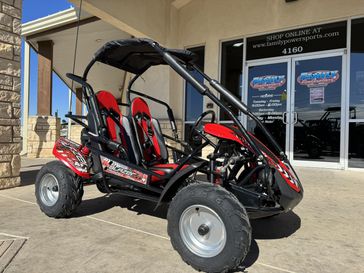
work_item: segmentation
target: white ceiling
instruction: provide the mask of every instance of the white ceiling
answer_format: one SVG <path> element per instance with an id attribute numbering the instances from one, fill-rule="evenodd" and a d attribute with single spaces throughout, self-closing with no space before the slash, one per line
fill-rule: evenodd
<path id="1" fill-rule="evenodd" d="M 93 54 L 105 43 L 111 40 L 130 38 L 130 35 L 117 29 L 109 24 L 99 20 L 97 21 L 80 26 L 78 41 L 78 48 L 76 58 L 75 74 L 82 76 L 83 72 L 85 68 L 92 58 Z M 34 48 L 37 49 L 37 41 L 52 40 L 54 44 L 53 51 L 53 69 L 69 87 L 72 81 L 66 77 L 66 73 L 72 72 L 73 66 L 76 32 L 76 28 L 72 28 L 46 35 L 30 40 Z M 117 98 L 120 97 L 120 90 L 124 76 L 124 72 L 122 71 L 100 63 L 96 63 L 89 73 L 88 81 L 93 87 L 95 91 L 102 90 L 107 90 L 113 93 Z"/>

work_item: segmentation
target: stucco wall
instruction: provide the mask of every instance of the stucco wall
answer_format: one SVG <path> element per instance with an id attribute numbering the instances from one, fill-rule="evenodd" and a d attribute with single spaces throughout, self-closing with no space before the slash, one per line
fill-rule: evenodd
<path id="1" fill-rule="evenodd" d="M 183 7 L 179 10 L 178 23 L 178 47 L 182 47 L 205 44 L 205 72 L 215 79 L 219 79 L 220 41 L 256 35 L 262 33 L 266 33 L 284 29 L 295 28 L 304 25 L 322 23 L 342 19 L 346 19 L 350 16 L 364 15 L 364 0 L 349 0 L 345 1 L 337 0 L 300 0 L 291 3 L 287 3 L 283 0 L 230 0 L 226 1 L 212 0 L 193 0 L 187 5 Z M 183 86 L 179 84 L 179 93 L 183 93 Z"/>
<path id="2" fill-rule="evenodd" d="M 20 171 L 20 151 L 21 147 L 20 128 L 20 47 L 21 42 L 20 35 L 21 1 L 17 0 L 0 0 L 0 189 L 15 186 L 20 184 L 19 169 Z"/>
<path id="3" fill-rule="evenodd" d="M 151 68 L 147 71 L 137 80 L 133 86 L 133 90 L 141 92 L 156 98 L 168 103 L 169 103 L 170 99 L 169 86 L 169 66 L 158 66 Z M 151 110 L 151 114 L 156 118 L 166 118 L 167 116 L 166 112 L 166 108 L 158 104 L 152 102 L 146 99 L 149 105 Z"/>
<path id="4" fill-rule="evenodd" d="M 199 45 L 205 45 L 205 70 L 211 77 L 219 79 L 219 55 L 220 41 L 229 39 L 238 38 L 311 24 L 317 24 L 346 18 L 350 16 L 364 16 L 364 0 L 299 0 L 288 4 L 283 0 L 192 0 L 178 10 L 172 5 L 173 0 L 134 1 L 130 0 L 83 0 L 84 8 L 89 12 L 99 17 L 124 31 L 137 36 L 141 35 L 150 37 L 167 46 L 183 48 Z M 169 89 L 169 94 L 163 93 L 163 97 L 167 99 L 174 110 L 176 118 L 183 118 L 183 81 L 171 71 L 167 77 L 156 71 L 152 78 L 159 80 L 148 86 L 149 93 L 159 95 L 162 90 Z M 79 0 L 70 0 L 78 5 Z M 167 89 L 164 83 L 167 82 Z"/>
<path id="5" fill-rule="evenodd" d="M 259 33 L 265 33 L 288 28 L 294 28 L 299 26 L 334 20 L 351 16 L 364 15 L 364 0 L 349 0 L 345 1 L 339 0 L 299 0 L 291 3 L 287 3 L 283 0 L 230 0 L 226 1 L 212 0 L 194 0 L 187 5 L 180 9 L 179 14 L 178 43 L 179 47 L 198 44 L 206 44 L 205 66 L 205 70 L 214 77 L 218 77 L 219 69 L 218 61 L 219 59 L 219 41 L 239 37 L 255 35 Z"/>
<path id="6" fill-rule="evenodd" d="M 168 27 L 166 15 L 169 11 L 169 4 L 170 0 L 115 0 L 88 0 L 83 2 L 83 6 L 89 13 L 94 14 L 103 20 L 135 36 L 147 36 L 162 42 L 164 43 L 166 36 L 166 30 Z M 71 0 L 74 4 L 79 5 L 80 0 Z"/>

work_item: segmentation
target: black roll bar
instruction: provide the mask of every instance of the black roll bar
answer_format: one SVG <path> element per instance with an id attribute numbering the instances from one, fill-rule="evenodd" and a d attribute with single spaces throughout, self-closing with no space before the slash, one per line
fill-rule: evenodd
<path id="1" fill-rule="evenodd" d="M 258 155 L 257 159 L 266 163 L 266 159 L 250 136 L 248 132 L 237 118 L 229 109 L 225 104 L 221 102 L 219 98 L 212 93 L 207 86 L 200 82 L 190 74 L 184 66 L 178 60 L 178 58 L 174 57 L 155 42 L 151 44 L 156 51 L 163 56 L 164 61 L 169 65 L 182 77 L 194 87 L 201 95 L 205 95 L 211 99 L 215 103 L 224 110 L 236 125 L 257 155 Z M 239 110 L 254 120 L 283 159 L 286 159 L 286 155 L 270 133 L 256 116 L 249 110 L 247 106 L 234 96 L 223 86 L 217 81 L 211 78 L 203 72 L 193 63 L 192 67 L 209 82 L 210 86 L 225 97 L 229 102 Z M 95 95 L 90 85 L 86 82 L 88 73 L 96 61 L 94 57 L 86 68 L 82 78 L 77 76 L 72 79 L 80 83 L 83 87 L 84 92 L 91 98 L 90 103 L 97 112 L 96 117 L 98 125 L 102 128 L 104 128 L 103 124 L 99 117 L 101 117 L 97 107 Z M 131 92 L 155 101 L 164 105 L 167 106 L 167 111 L 169 118 L 174 121 L 170 125 L 177 131 L 172 111 L 169 106 L 165 103 L 142 93 L 131 90 L 131 88 L 135 81 L 139 78 L 140 74 L 136 74 L 131 80 L 128 87 L 127 100 L 130 105 L 130 94 Z M 86 93 L 89 88 L 90 94 Z"/>
<path id="2" fill-rule="evenodd" d="M 256 144 L 251 138 L 246 130 L 232 112 L 214 95 L 212 93 L 207 86 L 199 82 L 174 58 L 167 52 L 162 49 L 154 42 L 154 47 L 163 57 L 167 64 L 169 64 L 176 72 L 190 83 L 201 95 L 205 95 L 211 99 L 215 103 L 220 107 L 225 110 L 230 117 L 235 123 L 239 129 L 242 133 L 244 137 L 258 156 L 257 159 L 266 163 L 267 162 L 264 156 L 259 149 Z M 204 77 L 205 79 L 205 74 L 202 74 Z M 229 96 L 227 99 L 230 100 Z"/>
<path id="3" fill-rule="evenodd" d="M 281 157 L 285 157 L 285 154 L 282 149 L 273 137 L 266 128 L 261 122 L 258 117 L 253 114 L 249 109 L 247 105 L 243 103 L 243 102 L 233 95 L 222 85 L 216 80 L 212 79 L 198 68 L 195 64 L 193 64 L 193 68 L 208 81 L 211 86 L 217 91 L 221 94 L 231 103 L 239 110 L 248 116 L 253 119 L 263 132 L 274 147 L 280 154 Z"/>
<path id="4" fill-rule="evenodd" d="M 169 105 L 165 102 L 150 96 L 140 92 L 136 91 L 135 91 L 130 88 L 132 84 L 128 87 L 127 94 L 130 105 L 130 94 L 135 94 L 139 96 L 144 97 L 148 99 L 164 106 L 167 108 L 167 113 L 170 123 L 173 135 L 176 138 L 174 139 L 178 139 L 178 135 L 177 128 L 173 112 Z M 134 82 L 139 75 L 137 75 L 131 80 Z"/>
<path id="5" fill-rule="evenodd" d="M 84 74 L 83 72 L 83 77 L 82 77 L 84 81 L 87 81 L 87 76 L 91 68 L 95 63 L 96 61 L 94 57 L 90 62 L 85 69 Z"/>
<path id="6" fill-rule="evenodd" d="M 127 103 L 130 104 L 131 104 L 131 101 L 130 92 L 128 91 L 133 90 L 131 88 L 134 83 L 140 76 L 140 74 L 136 74 L 130 81 L 128 85 L 127 92 L 127 96 L 126 94 L 127 99 Z"/>
<path id="7" fill-rule="evenodd" d="M 101 118 L 101 116 L 96 100 L 95 94 L 91 85 L 87 83 L 85 77 L 81 78 L 81 77 L 71 73 L 66 73 L 66 76 L 72 80 L 78 83 L 82 86 L 83 94 L 86 99 L 86 102 L 88 109 L 95 109 L 96 112 L 95 117 L 97 128 L 100 128 L 101 130 L 95 133 L 103 135 L 105 130 L 105 126 Z M 89 66 L 88 64 L 89 69 L 87 70 L 89 70 L 94 62 L 90 62 Z M 87 77 L 87 73 L 84 73 L 84 77 L 86 75 Z"/>

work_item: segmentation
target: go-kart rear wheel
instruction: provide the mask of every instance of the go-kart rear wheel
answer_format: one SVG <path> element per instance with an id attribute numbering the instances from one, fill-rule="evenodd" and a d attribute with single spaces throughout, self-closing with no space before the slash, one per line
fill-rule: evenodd
<path id="1" fill-rule="evenodd" d="M 190 184 L 179 191 L 173 199 L 168 210 L 168 231 L 173 247 L 181 256 L 183 260 L 197 270 L 208 272 L 226 272 L 234 269 L 238 267 L 244 259 L 249 251 L 251 239 L 251 229 L 249 219 L 245 209 L 235 196 L 224 188 L 207 183 Z"/>
<path id="2" fill-rule="evenodd" d="M 70 216 L 80 204 L 83 196 L 83 187 L 82 180 L 71 170 L 59 161 L 52 161 L 43 166 L 36 177 L 35 188 L 35 193 L 38 204 L 42 212 L 44 212 L 47 216 L 57 218 L 62 218 Z"/>

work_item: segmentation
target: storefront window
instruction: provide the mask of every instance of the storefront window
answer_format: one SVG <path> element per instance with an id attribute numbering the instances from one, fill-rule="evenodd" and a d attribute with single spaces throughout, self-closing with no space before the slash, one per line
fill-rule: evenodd
<path id="1" fill-rule="evenodd" d="M 186 82 L 185 93 L 185 120 L 184 133 L 185 139 L 187 142 L 191 132 L 191 129 L 196 119 L 200 116 L 203 111 L 203 96 L 190 84 Z M 200 47 L 191 48 L 187 49 L 198 55 L 198 60 L 196 64 L 203 72 L 204 68 L 204 60 L 205 50 L 204 45 Z M 193 71 L 189 73 L 191 73 L 193 77 L 195 77 L 199 82 L 203 83 L 203 78 L 197 71 Z M 202 143 L 202 139 L 195 137 L 193 143 L 189 143 L 193 146 L 191 147 L 196 147 Z"/>
<path id="2" fill-rule="evenodd" d="M 225 42 L 222 43 L 221 70 L 221 83 L 230 91 L 237 97 L 241 100 L 242 86 L 242 76 L 243 54 L 243 39 Z M 230 120 L 228 116 L 224 110 L 220 110 L 220 120 L 224 121 L 226 120 Z M 234 108 L 222 97 L 222 102 L 226 104 L 235 115 L 238 115 L 238 111 Z"/>
<path id="3" fill-rule="evenodd" d="M 358 167 L 363 168 L 364 166 L 364 140 L 363 142 L 364 136 L 364 123 L 350 122 L 349 125 L 349 167 Z"/>
<path id="4" fill-rule="evenodd" d="M 350 98 L 349 119 L 352 120 L 349 124 L 349 167 L 364 167 L 364 122 L 356 122 L 353 120 L 364 119 L 364 45 L 363 41 L 364 31 L 364 18 L 352 21 L 351 44 L 350 90 Z"/>
<path id="5" fill-rule="evenodd" d="M 341 110 L 342 74 L 342 56 L 333 56 L 331 57 L 303 60 L 295 61 L 295 77 L 294 112 L 295 116 L 294 125 L 294 160 L 336 162 L 340 161 Z"/>
<path id="6" fill-rule="evenodd" d="M 363 41 L 364 31 L 364 18 L 362 19 L 354 20 L 352 21 L 351 46 L 351 56 L 350 91 L 350 108 L 355 108 L 355 117 L 349 117 L 355 119 L 364 119 L 364 45 Z"/>
<path id="7" fill-rule="evenodd" d="M 203 98 L 201 94 L 190 84 L 186 82 L 186 86 L 185 93 L 186 91 L 185 100 L 185 121 L 195 121 L 199 117 L 203 110 Z M 203 72 L 204 68 L 204 46 L 193 48 L 187 49 L 198 55 L 198 60 L 196 64 Z M 203 78 L 197 71 L 192 71 L 191 73 L 198 81 L 203 82 Z"/>

